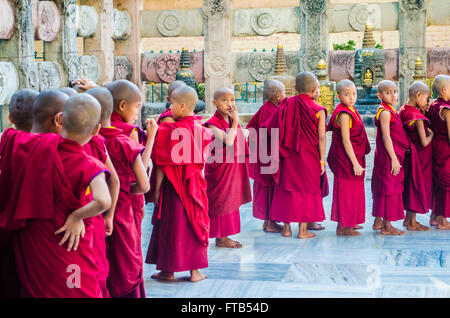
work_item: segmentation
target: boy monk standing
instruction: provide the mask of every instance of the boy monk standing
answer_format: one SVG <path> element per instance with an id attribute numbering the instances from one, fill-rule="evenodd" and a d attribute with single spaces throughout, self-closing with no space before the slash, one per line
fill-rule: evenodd
<path id="1" fill-rule="evenodd" d="M 435 77 L 433 84 L 433 89 L 439 96 L 437 100 L 433 102 L 428 111 L 427 115 L 431 122 L 431 128 L 434 130 L 435 136 L 432 143 L 433 156 L 433 190 L 432 207 L 433 217 L 430 221 L 430 225 L 437 225 L 437 228 L 446 230 L 450 229 L 450 224 L 447 220 L 450 216 L 450 76 L 446 75 L 439 75 Z"/>
<path id="2" fill-rule="evenodd" d="M 373 207 L 372 214 L 375 218 L 373 230 L 381 230 L 381 234 L 388 235 L 404 235 L 406 232 L 393 227 L 391 221 L 403 220 L 404 216 L 404 208 L 402 199 L 404 175 L 403 163 L 405 158 L 406 152 L 409 148 L 409 142 L 400 117 L 398 113 L 393 106 L 397 100 L 397 87 L 392 81 L 384 80 L 378 84 L 378 91 L 377 95 L 381 102 L 375 117 L 375 126 L 377 127 L 376 144 L 373 173 L 371 187 L 372 185 Z"/>
<path id="3" fill-rule="evenodd" d="M 430 229 L 416 221 L 416 213 L 427 213 L 431 206 L 432 184 L 432 151 L 431 144 L 434 134 L 430 128 L 430 123 L 425 114 L 428 108 L 431 91 L 428 86 L 421 82 L 415 82 L 410 87 L 408 101 L 399 109 L 399 114 L 408 137 L 412 144 L 410 156 L 407 156 L 407 163 L 405 173 L 405 177 L 403 197 L 403 201 L 406 212 L 406 216 L 403 224 L 408 230 L 423 231 Z M 419 170 L 414 168 L 413 162 L 416 152 L 420 166 Z"/>
<path id="4" fill-rule="evenodd" d="M 173 92 L 171 100 L 172 117 L 176 119 L 174 123 L 166 122 L 159 125 L 152 156 L 156 166 L 164 175 L 162 182 L 157 182 L 155 191 L 156 197 L 152 222 L 154 226 L 145 263 L 155 264 L 160 272 L 154 274 L 151 278 L 162 280 L 174 280 L 174 273 L 181 271 L 190 271 L 190 281 L 194 282 L 205 279 L 206 275 L 200 273 L 199 269 L 207 267 L 207 250 L 209 235 L 208 200 L 206 193 L 206 182 L 202 172 L 204 164 L 203 152 L 208 143 L 210 138 L 203 138 L 206 131 L 193 112 L 198 99 L 195 90 L 187 86 L 181 86 Z M 173 136 L 182 137 L 181 141 L 173 140 Z M 182 147 L 182 151 L 175 149 L 180 143 Z"/>
<path id="5" fill-rule="evenodd" d="M 9 107 L 9 120 L 15 127 L 18 130 L 26 132 L 30 132 L 32 125 L 32 106 L 35 100 L 39 93 L 37 91 L 30 89 L 22 89 L 17 91 L 12 95 Z"/>
<path id="6" fill-rule="evenodd" d="M 85 94 L 80 94 L 67 100 L 62 117 L 63 126 L 61 136 L 53 134 L 30 135 L 25 139 L 18 134 L 7 130 L 2 138 L 2 146 L 0 150 L 2 174 L 0 176 L 1 201 L 0 227 L 5 230 L 20 230 L 14 232 L 14 248 L 18 271 L 22 287 L 22 296 L 43 298 L 52 297 L 103 297 L 97 281 L 98 268 L 95 249 L 92 244 L 92 217 L 98 215 L 110 207 L 111 202 L 105 178 L 108 171 L 104 165 L 84 152 L 82 147 L 99 129 L 100 106 L 94 98 Z M 68 247 L 62 247 L 66 242 Z"/>
<path id="7" fill-rule="evenodd" d="M 337 93 L 337 97 L 340 102 L 336 107 L 327 126 L 327 130 L 332 131 L 332 140 L 327 161 L 334 175 L 333 197 L 331 215 L 331 220 L 339 223 L 336 231 L 337 235 L 352 236 L 360 235 L 360 232 L 355 231 L 359 224 L 365 223 L 365 191 L 364 186 L 365 166 L 365 157 L 370 151 L 370 146 L 364 126 L 363 120 L 354 106 L 357 98 L 356 88 L 353 82 L 349 80 L 341 80 L 336 87 Z"/>
<path id="8" fill-rule="evenodd" d="M 209 203 L 210 231 L 210 238 L 216 238 L 217 247 L 238 248 L 242 247 L 241 242 L 231 240 L 228 236 L 240 233 L 240 216 L 239 207 L 252 200 L 247 161 L 249 150 L 242 129 L 239 124 L 237 109 L 235 105 L 234 92 L 228 88 L 222 88 L 214 92 L 213 104 L 217 109 L 212 118 L 205 122 L 205 126 L 210 129 L 215 138 L 211 145 L 211 152 L 205 166 L 205 178 L 207 182 L 207 191 Z"/>
<path id="9" fill-rule="evenodd" d="M 321 177 L 325 172 L 326 126 L 326 109 L 313 101 L 319 97 L 319 82 L 311 72 L 300 72 L 296 78 L 296 88 L 299 94 L 284 100 L 267 124 L 268 129 L 279 128 L 279 140 L 280 162 L 278 171 L 273 175 L 275 182 L 272 204 L 270 210 L 270 214 L 274 221 L 285 222 L 282 236 L 292 236 L 290 222 L 299 222 L 299 230 L 298 239 L 311 238 L 316 235 L 308 231 L 308 223 L 324 221 L 325 217 L 322 199 Z"/>
<path id="10" fill-rule="evenodd" d="M 273 191 L 273 180 L 270 174 L 262 174 L 259 155 L 259 151 L 261 144 L 259 130 L 262 124 L 266 122 L 273 114 L 276 110 L 282 99 L 285 99 L 285 89 L 284 84 L 276 80 L 269 80 L 265 82 L 263 94 L 267 100 L 260 108 L 250 120 L 247 125 L 247 129 L 253 128 L 256 131 L 254 135 L 250 134 L 249 139 L 249 145 L 250 151 L 256 153 L 257 163 L 249 163 L 249 176 L 254 179 L 253 188 L 253 216 L 258 219 L 264 220 L 263 226 L 263 230 L 267 232 L 277 233 L 281 233 L 281 226 L 279 225 L 270 218 L 269 211 L 272 199 Z M 267 143 L 266 150 L 269 146 Z"/>

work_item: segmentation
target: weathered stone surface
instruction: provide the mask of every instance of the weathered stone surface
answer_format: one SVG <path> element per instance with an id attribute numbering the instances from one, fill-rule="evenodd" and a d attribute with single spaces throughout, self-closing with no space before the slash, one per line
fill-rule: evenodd
<path id="1" fill-rule="evenodd" d="M 82 5 L 77 7 L 77 17 L 78 23 L 77 28 L 78 36 L 83 37 L 88 37 L 93 36 L 96 31 L 98 22 L 98 15 L 96 10 L 92 6 Z"/>
<path id="2" fill-rule="evenodd" d="M 267 36 L 277 32 L 299 33 L 299 22 L 298 7 L 292 8 L 245 9 L 235 10 L 233 14 L 233 36 L 247 36 L 258 35 Z"/>
<path id="3" fill-rule="evenodd" d="M 42 90 L 56 88 L 61 87 L 61 80 L 60 71 L 56 62 L 36 62 L 39 74 L 39 90 L 42 91 Z"/>
<path id="4" fill-rule="evenodd" d="M 194 9 L 192 10 L 176 10 L 154 11 L 142 11 L 140 20 L 142 37 L 162 37 L 185 36 L 203 36 L 203 26 L 202 13 L 201 9 Z"/>
<path id="5" fill-rule="evenodd" d="M 0 39 L 10 39 L 12 36 L 14 32 L 15 20 L 15 15 L 14 8 L 10 1 L 8 0 L 0 0 Z"/>
<path id="6" fill-rule="evenodd" d="M 128 57 L 124 56 L 115 56 L 114 59 L 114 76 L 113 80 L 124 79 L 130 80 L 131 79 L 132 71 L 132 67 Z"/>
<path id="7" fill-rule="evenodd" d="M 169 83 L 175 80 L 175 75 L 179 69 L 180 55 L 178 54 L 169 53 L 167 54 L 162 54 L 157 57 L 155 62 L 156 72 L 159 78 L 164 82 Z"/>
<path id="8" fill-rule="evenodd" d="M 50 42 L 55 40 L 61 28 L 61 15 L 55 3 L 51 1 L 39 1 L 36 6 L 37 12 L 36 20 L 35 39 L 40 40 Z"/>
<path id="9" fill-rule="evenodd" d="M 100 73 L 98 62 L 95 56 L 79 56 L 79 76 L 82 77 L 86 77 L 91 79 L 95 82 L 98 82 Z"/>
<path id="10" fill-rule="evenodd" d="M 433 78 L 439 74 L 443 74 L 450 75 L 450 48 L 446 47 L 431 48 L 427 49 L 427 53 L 428 57 L 427 62 L 427 74 L 426 72 L 428 78 Z"/>
<path id="11" fill-rule="evenodd" d="M 131 19 L 129 14 L 128 11 L 124 10 L 120 10 L 114 9 L 112 13 L 111 23 L 112 29 L 112 38 L 116 40 L 122 40 L 126 39 L 130 36 L 131 32 Z"/>
<path id="12" fill-rule="evenodd" d="M 164 75 L 162 76 L 166 78 L 170 81 L 166 81 L 161 78 L 156 71 L 157 67 L 156 62 L 159 61 L 160 63 L 161 70 L 165 67 L 161 56 L 167 55 L 170 53 L 143 53 L 142 58 L 141 69 L 143 80 L 149 82 L 170 82 L 174 80 L 175 76 L 173 75 L 168 76 Z M 196 83 L 204 82 L 203 63 L 203 52 L 189 52 L 191 65 L 190 69 L 193 71 L 195 80 Z M 172 53 L 172 55 L 176 55 L 179 61 L 180 53 Z M 177 64 L 175 74 L 179 69 L 179 64 Z M 173 74 L 173 70 L 167 73 Z M 169 66 L 173 68 L 173 65 Z M 159 71 L 164 73 L 165 71 Z"/>
<path id="13" fill-rule="evenodd" d="M 13 63 L 9 62 L 0 62 L 0 105 L 4 105 L 9 104 L 10 98 L 19 87 L 19 81 L 18 74 Z"/>

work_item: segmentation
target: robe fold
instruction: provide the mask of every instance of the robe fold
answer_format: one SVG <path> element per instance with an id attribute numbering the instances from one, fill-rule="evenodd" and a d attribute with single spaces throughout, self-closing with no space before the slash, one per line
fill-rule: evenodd
<path id="1" fill-rule="evenodd" d="M 209 235 L 208 198 L 206 192 L 207 184 L 202 172 L 204 165 L 204 151 L 208 144 L 210 139 L 200 120 L 193 116 L 187 116 L 180 119 L 175 123 L 163 123 L 159 126 L 151 156 L 156 166 L 160 168 L 164 174 L 159 201 L 159 206 L 154 209 L 152 221 L 154 225 L 146 259 L 146 263 L 157 265 L 157 269 L 169 272 L 187 271 L 207 267 L 207 250 Z M 179 130 L 184 130 L 180 140 L 172 140 L 172 136 Z M 181 157 L 176 157 L 173 153 L 181 143 L 183 151 L 177 152 Z"/>
<path id="2" fill-rule="evenodd" d="M 363 121 L 357 110 L 348 107 L 340 103 L 336 107 L 327 126 L 327 130 L 332 132 L 332 139 L 327 161 L 334 176 L 333 197 L 331 213 L 331 220 L 337 222 L 344 227 L 354 227 L 365 222 L 365 192 L 364 188 L 365 170 L 361 176 L 354 176 L 353 166 L 345 150 L 344 145 L 342 140 L 341 129 L 336 122 L 341 113 L 349 114 L 351 118 L 350 135 L 350 141 L 356 157 L 361 167 L 365 169 L 366 165 L 365 157 L 370 151 L 370 144 L 365 130 Z"/>
<path id="3" fill-rule="evenodd" d="M 260 139 L 260 132 L 261 124 L 266 122 L 273 114 L 276 111 L 277 107 L 269 101 L 266 101 L 252 117 L 248 123 L 246 128 L 249 129 L 253 128 L 256 132 L 255 134 L 249 136 L 249 149 L 251 154 L 253 153 L 256 158 L 256 163 L 250 162 L 248 165 L 249 177 L 254 180 L 253 187 L 253 216 L 258 219 L 265 220 L 270 220 L 269 209 L 271 204 L 273 191 L 273 181 L 270 174 L 262 174 L 261 169 L 262 165 L 259 154 L 259 146 L 261 142 L 265 142 L 268 156 L 270 155 L 270 146 L 269 139 L 264 140 Z"/>
<path id="4" fill-rule="evenodd" d="M 287 223 L 294 222 L 322 222 L 325 218 L 322 197 L 328 194 L 328 182 L 326 174 L 321 175 L 321 169 L 319 149 L 318 127 L 319 121 L 319 112 L 326 109 L 312 100 L 309 95 L 302 94 L 282 100 L 275 114 L 262 126 L 269 128 L 279 128 L 279 139 L 275 141 L 278 145 L 280 154 L 278 171 L 272 175 L 275 183 L 272 203 L 270 209 L 270 214 L 273 220 Z"/>
<path id="5" fill-rule="evenodd" d="M 240 232 L 240 217 L 239 210 L 240 206 L 251 201 L 252 199 L 248 168 L 247 163 L 248 162 L 249 150 L 241 127 L 238 123 L 237 133 L 236 138 L 232 147 L 227 147 L 225 144 L 214 139 L 210 146 L 210 155 L 205 165 L 205 177 L 207 184 L 207 191 L 209 203 L 209 216 L 211 219 L 210 237 L 224 237 L 235 234 Z M 204 124 L 214 126 L 227 133 L 227 129 L 231 129 L 231 123 L 216 111 L 214 115 Z M 233 214 L 225 219 L 219 220 L 214 219 L 221 218 L 230 214 Z M 220 228 L 215 226 L 220 224 Z M 239 228 L 237 232 L 235 228 Z"/>
<path id="6" fill-rule="evenodd" d="M 387 221 L 396 221 L 404 218 L 404 208 L 402 200 L 402 195 L 404 187 L 403 183 L 405 174 L 404 163 L 406 152 L 411 146 L 398 113 L 391 105 L 383 103 L 378 108 L 375 118 L 375 125 L 377 129 L 376 138 L 376 148 L 374 158 L 374 163 L 371 187 L 372 191 L 373 203 L 372 216 L 384 218 Z M 395 153 L 399 162 L 402 167 L 398 175 L 394 176 L 391 172 L 391 160 L 384 145 L 382 137 L 381 124 L 379 120 L 379 116 L 382 111 L 387 111 L 391 114 L 390 123 L 390 133 Z"/>
<path id="7" fill-rule="evenodd" d="M 413 166 L 411 161 L 415 154 L 411 152 L 410 156 L 406 156 L 405 169 L 405 176 L 403 198 L 404 210 L 419 213 L 427 213 L 431 207 L 432 183 L 432 147 L 431 142 L 427 147 L 423 147 L 420 141 L 416 126 L 413 124 L 418 120 L 422 120 L 424 124 L 425 134 L 427 134 L 427 129 L 430 125 L 428 118 L 415 107 L 405 104 L 399 109 L 399 114 L 406 132 L 411 143 L 412 152 L 417 153 L 418 160 L 421 166 L 417 169 Z"/>
<path id="8" fill-rule="evenodd" d="M 16 133 L 6 132 L 3 137 L 8 146 L 0 148 L 0 156 L 8 158 L 9 166 L 5 166 L 2 159 L 2 173 L 0 177 L 0 188 L 11 187 L 10 196 L 6 197 L 1 193 L 0 228 L 13 231 L 13 243 L 17 269 L 22 288 L 22 295 L 40 298 L 103 297 L 97 278 L 99 270 L 97 262 L 96 252 L 93 246 L 93 231 L 92 218 L 84 219 L 86 234 L 80 241 L 77 251 L 66 251 L 66 245 L 58 246 L 63 234 L 55 235 L 54 232 L 62 226 L 71 212 L 87 204 L 93 199 L 89 191 L 89 184 L 100 173 L 110 174 L 102 163 L 86 154 L 78 143 L 53 134 L 32 135 L 23 143 Z M 10 147 L 14 149 L 13 153 L 3 152 Z M 12 183 L 10 176 L 14 176 Z"/>
<path id="9" fill-rule="evenodd" d="M 134 179 L 134 174 L 132 168 L 133 163 L 144 148 L 123 134 L 122 130 L 112 127 L 107 128 L 101 128 L 100 133 L 105 139 L 106 148 L 120 180 L 120 189 L 113 222 L 113 232 L 111 236 L 106 238 L 106 251 L 110 269 L 107 281 L 108 289 L 112 298 L 123 297 L 141 288 L 141 284 L 143 284 L 143 262 L 140 232 L 136 223 L 135 212 L 133 209 L 132 200 L 137 197 L 131 194 L 131 185 Z"/>
<path id="10" fill-rule="evenodd" d="M 439 97 L 429 108 L 427 115 L 431 122 L 431 127 L 435 134 L 432 142 L 433 182 L 432 210 L 435 215 L 439 216 L 450 217 L 450 144 L 448 140 L 448 135 L 446 123 L 441 117 L 441 113 L 444 108 L 450 109 L 450 103 Z"/>

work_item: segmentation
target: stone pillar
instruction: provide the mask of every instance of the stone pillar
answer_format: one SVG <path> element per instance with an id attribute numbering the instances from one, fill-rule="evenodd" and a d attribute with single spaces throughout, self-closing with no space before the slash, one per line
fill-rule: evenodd
<path id="1" fill-rule="evenodd" d="M 140 29 L 140 13 L 143 9 L 143 0 L 114 0 L 114 6 L 118 11 L 126 10 L 129 15 L 131 23 L 131 33 L 124 39 L 115 40 L 115 48 L 114 52 L 116 56 L 126 56 L 131 66 L 132 73 L 130 80 L 138 86 L 144 94 L 144 89 L 141 77 L 141 61 L 142 45 Z"/>
<path id="2" fill-rule="evenodd" d="M 99 66 L 100 73 L 99 78 L 99 84 L 101 85 L 106 82 L 112 81 L 114 76 L 114 59 L 112 33 L 112 22 L 113 0 L 106 0 L 102 1 L 92 0 L 82 0 L 79 4 L 90 6 L 95 9 L 98 15 L 98 23 L 94 35 L 90 37 L 86 37 L 84 41 L 84 55 L 94 55 L 97 59 Z"/>
<path id="3" fill-rule="evenodd" d="M 300 71 L 314 71 L 320 59 L 327 61 L 328 49 L 328 0 L 300 0 L 300 26 L 301 42 L 299 58 Z"/>
<path id="4" fill-rule="evenodd" d="M 406 101 L 408 97 L 408 91 L 410 86 L 414 80 L 415 61 L 419 57 L 422 61 L 426 61 L 427 57 L 426 42 L 426 25 L 427 21 L 426 14 L 426 5 L 425 0 L 399 0 L 399 66 L 400 96 L 400 105 Z M 426 69 L 424 69 L 424 73 L 426 74 Z M 424 67 L 426 67 L 426 63 L 424 63 Z"/>
<path id="5" fill-rule="evenodd" d="M 222 87 L 227 87 L 232 88 L 231 67 L 231 46 L 232 34 L 230 17 L 232 12 L 230 0 L 203 0 L 204 37 L 205 45 L 204 65 L 205 73 L 205 83 L 206 89 L 205 93 L 206 113 L 214 113 L 215 109 L 212 103 L 213 95 L 215 90 Z"/>

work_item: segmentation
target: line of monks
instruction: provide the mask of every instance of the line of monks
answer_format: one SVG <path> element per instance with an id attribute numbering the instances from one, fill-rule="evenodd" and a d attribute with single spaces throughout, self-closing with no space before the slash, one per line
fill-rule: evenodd
<path id="1" fill-rule="evenodd" d="M 175 272 L 190 271 L 190 281 L 197 282 L 207 277 L 198 270 L 208 267 L 207 250 L 210 238 L 215 238 L 216 247 L 239 248 L 243 245 L 229 237 L 240 232 L 240 206 L 253 200 L 253 217 L 264 220 L 263 231 L 292 236 L 291 222 L 299 223 L 298 238 L 307 239 L 316 236 L 310 231 L 324 229 L 319 223 L 325 219 L 323 197 L 329 194 L 326 162 L 334 175 L 331 220 L 337 222 L 336 235 L 357 236 L 365 221 L 365 157 L 371 150 L 362 119 L 354 106 L 357 96 L 355 84 L 345 79 L 337 84 L 338 104 L 327 124 L 327 110 L 315 102 L 319 96 L 319 82 L 311 72 L 301 72 L 295 78 L 298 95 L 286 98 L 283 83 L 274 80 L 265 82 L 264 94 L 265 102 L 246 126 L 251 132 L 247 142 L 240 124 L 233 90 L 225 87 L 214 92 L 213 103 L 217 110 L 204 124 L 193 112 L 198 98 L 195 90 L 178 80 L 170 84 L 168 98 L 170 105 L 156 120 L 146 120 L 145 131 L 135 125 L 142 105 L 142 96 L 137 86 L 127 80 L 118 80 L 101 87 L 86 78 L 73 81 L 74 87 L 49 90 L 38 93 L 27 88 L 17 91 L 11 99 L 9 119 L 15 125 L 2 133 L 0 144 L 0 297 L 97 297 L 136 298 L 145 297 L 141 243 L 141 229 L 145 203 L 154 202 L 152 219 L 153 229 L 145 262 L 156 265 L 158 271 L 151 278 L 170 281 L 175 280 Z M 378 96 L 381 102 L 375 117 L 377 132 L 372 184 L 374 229 L 385 235 L 402 235 L 406 232 L 392 226 L 391 221 L 403 220 L 407 230 L 425 231 L 430 228 L 417 222 L 415 213 L 427 213 L 431 209 L 430 225 L 445 230 L 450 229 L 447 219 L 450 215 L 450 76 L 440 75 L 434 79 L 433 88 L 440 97 L 429 106 L 430 90 L 424 83 L 416 82 L 410 86 L 408 102 L 397 111 L 393 106 L 397 101 L 396 83 L 385 80 L 378 85 Z M 270 169 L 259 148 L 265 149 L 277 169 Z M 332 143 L 326 160 L 326 131 L 332 131 Z M 254 180 L 252 195 L 249 178 Z"/>

